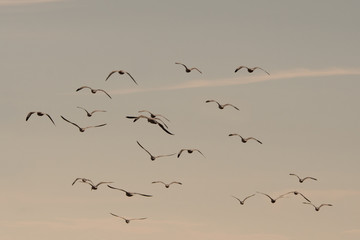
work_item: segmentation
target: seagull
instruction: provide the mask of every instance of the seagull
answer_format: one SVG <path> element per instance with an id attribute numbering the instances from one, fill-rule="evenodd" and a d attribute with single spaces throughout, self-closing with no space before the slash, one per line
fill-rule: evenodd
<path id="1" fill-rule="evenodd" d="M 298 178 L 298 179 L 300 183 L 302 183 L 307 179 L 309 179 L 317 181 L 317 179 L 312 177 L 307 177 L 301 178 L 297 175 L 293 173 L 291 173 L 288 175 L 295 176 Z"/>
<path id="2" fill-rule="evenodd" d="M 138 113 L 146 112 L 150 114 L 151 118 L 162 117 L 169 122 L 171 121 L 162 115 L 160 114 L 154 114 L 147 110 L 142 110 L 137 112 L 140 112 Z"/>
<path id="3" fill-rule="evenodd" d="M 94 94 L 99 91 L 102 92 L 104 92 L 111 100 L 111 96 L 105 91 L 101 89 L 94 89 L 90 87 L 86 86 L 83 86 L 79 88 L 75 91 L 77 92 L 85 88 L 86 88 L 90 89 L 93 94 Z"/>
<path id="4" fill-rule="evenodd" d="M 238 134 L 234 133 L 233 134 L 229 134 L 229 136 L 239 136 L 241 139 L 243 143 L 245 143 L 249 140 L 254 140 L 261 144 L 263 143 L 257 139 L 253 137 L 244 138 Z"/>
<path id="5" fill-rule="evenodd" d="M 163 185 L 167 188 L 169 188 L 171 184 L 177 184 L 182 185 L 182 183 L 180 182 L 175 181 L 171 182 L 168 184 L 165 183 L 161 181 L 153 181 L 152 184 L 156 183 L 160 183 L 165 184 Z"/>
<path id="6" fill-rule="evenodd" d="M 239 70 L 243 68 L 246 68 L 249 73 L 252 73 L 254 70 L 259 69 L 263 71 L 269 75 L 270 75 L 268 72 L 263 69 L 259 67 L 255 67 L 251 68 L 244 66 L 239 66 L 239 67 L 235 69 L 235 73 Z"/>
<path id="7" fill-rule="evenodd" d="M 205 157 L 201 151 L 197 149 L 181 149 L 178 154 L 177 157 L 178 159 L 184 150 L 185 151 L 186 151 L 190 154 L 194 152 L 195 151 L 199 152 L 199 153 Z"/>
<path id="8" fill-rule="evenodd" d="M 92 112 L 88 112 L 85 108 L 80 107 L 76 107 L 79 108 L 85 111 L 86 112 L 88 117 L 90 117 L 96 112 L 107 112 L 104 110 L 93 110 Z"/>
<path id="9" fill-rule="evenodd" d="M 125 73 L 136 83 L 134 84 L 138 84 L 135 80 L 130 74 L 130 73 L 127 72 L 122 70 L 115 70 L 111 72 L 110 73 L 107 77 L 105 81 L 107 81 L 111 75 L 117 72 L 118 73 L 121 75 L 125 74 Z"/>
<path id="10" fill-rule="evenodd" d="M 95 185 L 91 180 L 83 178 L 78 178 L 71 184 L 73 185 L 79 180 L 81 180 L 82 183 L 86 183 L 90 185 L 91 186 L 91 190 L 97 190 L 100 185 L 105 184 L 112 183 L 114 182 L 99 182 L 99 183 Z"/>
<path id="11" fill-rule="evenodd" d="M 256 192 L 262 194 L 268 197 L 271 201 L 271 203 L 275 203 L 278 199 L 283 198 L 286 194 L 281 195 L 276 198 L 273 198 L 267 194 L 260 192 Z"/>
<path id="12" fill-rule="evenodd" d="M 234 196 L 231 196 L 234 198 L 238 200 L 241 205 L 244 205 L 245 200 L 246 200 L 251 197 L 255 196 L 255 194 L 253 194 L 251 195 L 246 197 L 242 200 L 241 200 L 238 198 Z"/>
<path id="13" fill-rule="evenodd" d="M 148 197 L 152 197 L 152 195 L 142 194 L 143 193 L 129 192 L 127 191 L 119 188 L 113 187 L 109 185 L 107 185 L 109 188 L 119 190 L 125 192 L 126 196 L 131 197 L 135 195 L 138 195 Z"/>
<path id="14" fill-rule="evenodd" d="M 213 102 L 217 103 L 219 108 L 219 109 L 223 109 L 227 106 L 230 106 L 236 109 L 237 110 L 239 110 L 239 108 L 237 108 L 237 107 L 233 105 L 228 103 L 229 104 L 223 104 L 223 105 L 218 102 L 214 100 L 207 100 L 206 103 Z"/>
<path id="15" fill-rule="evenodd" d="M 33 111 L 35 112 L 29 112 L 26 117 L 26 121 L 28 121 L 28 120 L 32 114 L 36 113 L 38 116 L 42 116 L 45 115 L 51 120 L 54 125 L 55 125 L 54 121 L 53 120 L 50 116 L 49 114 L 41 112 L 37 112 Z"/>
<path id="16" fill-rule="evenodd" d="M 150 156 L 152 161 L 153 161 L 157 158 L 169 156 L 172 156 L 176 154 L 176 153 L 164 155 L 160 155 L 156 156 L 153 155 L 147 150 L 137 141 L 138 145 L 147 152 Z"/>
<path id="17" fill-rule="evenodd" d="M 134 119 L 133 122 L 136 122 L 138 119 L 143 118 L 147 119 L 148 122 L 152 124 L 156 124 L 160 126 L 165 132 L 171 135 L 175 135 L 174 134 L 168 131 L 165 127 L 167 127 L 167 125 L 165 125 L 161 119 L 157 118 L 152 118 L 142 115 L 138 116 L 126 116 L 126 118 L 133 119 Z M 163 123 L 160 123 L 161 121 Z M 159 120 L 160 122 L 158 122 Z"/>
<path id="18" fill-rule="evenodd" d="M 148 218 L 137 218 L 127 219 L 125 218 L 112 213 L 109 213 L 112 215 L 116 217 L 121 218 L 128 224 L 131 222 L 129 221 L 136 220 L 143 220 Z"/>
<path id="19" fill-rule="evenodd" d="M 293 193 L 295 195 L 301 195 L 306 201 L 311 202 L 310 200 L 301 193 L 297 191 L 291 191 L 282 195 L 286 196 L 285 195 Z"/>
<path id="20" fill-rule="evenodd" d="M 102 124 L 94 126 L 90 126 L 82 128 L 80 127 L 76 124 L 68 120 L 62 116 L 61 117 L 62 119 L 70 123 L 71 124 L 72 124 L 77 127 L 78 127 L 80 132 L 84 132 L 85 130 L 89 128 L 100 127 L 107 125 L 108 124 Z"/>
<path id="21" fill-rule="evenodd" d="M 303 204 L 309 204 L 313 206 L 317 212 L 318 211 L 319 211 L 321 207 L 326 206 L 334 206 L 331 204 L 322 204 L 318 206 L 318 207 L 313 204 L 310 202 L 303 202 Z"/>
<path id="22" fill-rule="evenodd" d="M 72 185 L 74 185 L 77 181 L 81 180 L 82 183 L 91 182 L 93 182 L 89 179 L 83 178 L 77 178 L 73 181 Z"/>
<path id="23" fill-rule="evenodd" d="M 188 73 L 192 71 L 192 70 L 196 70 L 200 73 L 202 73 L 200 70 L 194 67 L 189 69 L 186 65 L 185 65 L 181 63 L 177 62 L 174 64 L 179 64 L 185 67 L 185 71 Z"/>

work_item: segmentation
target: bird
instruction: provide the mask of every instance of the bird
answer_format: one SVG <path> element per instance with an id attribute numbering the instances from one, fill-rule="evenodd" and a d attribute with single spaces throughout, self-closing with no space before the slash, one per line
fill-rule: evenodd
<path id="1" fill-rule="evenodd" d="M 298 178 L 298 179 L 300 183 L 302 183 L 307 179 L 309 179 L 317 181 L 317 179 L 313 177 L 307 177 L 301 178 L 297 175 L 293 173 L 291 173 L 288 175 L 295 176 Z"/>
<path id="2" fill-rule="evenodd" d="M 31 116 L 31 115 L 35 113 L 39 116 L 41 116 L 46 115 L 51 121 L 55 126 L 55 123 L 49 114 L 41 112 L 37 111 L 39 112 L 32 111 L 34 112 L 29 112 L 26 117 L 26 121 L 28 121 L 28 120 Z"/>
<path id="3" fill-rule="evenodd" d="M 175 64 L 179 64 L 185 67 L 185 71 L 188 73 L 192 71 L 192 70 L 196 70 L 200 73 L 202 74 L 202 73 L 198 68 L 192 67 L 194 68 L 189 68 L 185 65 L 181 63 L 177 62 L 175 62 Z"/>
<path id="4" fill-rule="evenodd" d="M 145 194 L 133 192 L 130 192 L 119 188 L 113 187 L 109 185 L 107 185 L 109 188 L 119 190 L 125 192 L 126 196 L 131 197 L 135 195 L 138 195 L 148 197 L 152 197 L 152 195 Z"/>
<path id="5" fill-rule="evenodd" d="M 261 144 L 263 143 L 257 139 L 253 137 L 244 138 L 238 134 L 236 133 L 231 133 L 233 134 L 229 134 L 229 136 L 239 136 L 241 139 L 243 143 L 245 143 L 250 140 L 254 140 Z"/>
<path id="6" fill-rule="evenodd" d="M 161 117 L 168 121 L 169 122 L 171 121 L 162 115 L 160 114 L 154 114 L 151 112 L 147 110 L 141 110 L 137 112 L 141 113 L 144 112 L 145 112 L 149 113 L 151 118 Z"/>
<path id="7" fill-rule="evenodd" d="M 131 222 L 129 221 L 136 220 L 143 220 L 148 218 L 144 217 L 146 218 L 136 218 L 128 219 L 117 215 L 112 213 L 109 213 L 114 216 L 122 219 L 126 221 L 125 222 L 128 224 Z"/>
<path id="8" fill-rule="evenodd" d="M 255 196 L 255 194 L 251 194 L 253 195 L 250 195 L 246 197 L 242 200 L 241 200 L 238 198 L 234 196 L 231 196 L 234 198 L 238 200 L 241 205 L 244 205 L 245 200 L 246 200 L 251 197 Z"/>
<path id="9" fill-rule="evenodd" d="M 83 178 L 77 178 L 73 181 L 72 185 L 74 185 L 77 181 L 81 180 L 82 183 L 91 182 L 93 182 L 89 179 Z"/>
<path id="10" fill-rule="evenodd" d="M 284 196 L 288 194 L 294 193 L 292 194 L 296 195 L 301 195 L 306 201 L 311 202 L 310 200 L 301 193 L 297 191 L 291 191 L 289 192 L 284 194 Z"/>
<path id="11" fill-rule="evenodd" d="M 87 114 L 88 117 L 90 117 L 96 112 L 107 112 L 104 110 L 94 110 L 91 112 L 88 111 L 84 108 L 78 106 L 77 108 L 84 110 Z"/>
<path id="12" fill-rule="evenodd" d="M 135 84 L 139 85 L 138 84 L 135 80 L 131 75 L 131 74 L 125 71 L 121 70 L 115 70 L 111 72 L 110 73 L 105 80 L 106 81 L 108 80 L 111 75 L 117 72 L 118 73 L 121 75 L 125 74 L 126 73 L 135 83 Z"/>
<path id="13" fill-rule="evenodd" d="M 185 151 L 186 151 L 190 154 L 194 152 L 195 151 L 199 152 L 199 153 L 205 157 L 201 151 L 197 149 L 181 149 L 178 154 L 177 157 L 178 159 L 184 150 Z"/>
<path id="14" fill-rule="evenodd" d="M 147 119 L 148 122 L 152 124 L 156 124 L 160 126 L 160 128 L 164 130 L 164 131 L 170 135 L 174 135 L 174 134 L 170 132 L 166 129 L 167 125 L 164 123 L 163 122 L 161 119 L 157 118 L 152 118 L 142 115 L 138 116 L 125 116 L 127 117 L 125 118 L 134 119 L 133 122 L 136 122 L 138 119 L 143 118 Z M 161 121 L 162 123 L 158 122 Z"/>
<path id="15" fill-rule="evenodd" d="M 271 203 L 275 203 L 278 199 L 283 198 L 286 194 L 281 195 L 276 198 L 273 198 L 267 194 L 260 192 L 256 192 L 262 194 L 268 197 L 271 201 Z"/>
<path id="16" fill-rule="evenodd" d="M 235 69 L 235 73 L 241 69 L 244 68 L 246 68 L 249 73 L 252 73 L 254 70 L 259 69 L 263 71 L 269 75 L 270 75 L 269 72 L 268 72 L 263 69 L 259 67 L 255 67 L 251 68 L 244 66 L 239 66 L 239 67 Z"/>
<path id="17" fill-rule="evenodd" d="M 105 91 L 101 89 L 94 89 L 90 87 L 86 86 L 83 86 L 79 88 L 75 91 L 77 92 L 85 88 L 86 88 L 90 89 L 93 94 L 97 93 L 98 91 L 103 92 L 111 99 L 113 98 Z"/>
<path id="18" fill-rule="evenodd" d="M 156 183 L 160 183 L 165 184 L 163 185 L 167 188 L 169 188 L 171 184 L 177 184 L 182 185 L 182 183 L 180 182 L 174 181 L 167 184 L 162 181 L 153 181 L 152 184 Z"/>
<path id="19" fill-rule="evenodd" d="M 237 110 L 238 110 L 240 109 L 235 106 L 231 104 L 227 103 L 228 104 L 223 104 L 223 105 L 218 102 L 214 100 L 206 100 L 206 103 L 213 102 L 217 103 L 219 108 L 220 109 L 224 109 L 226 106 L 230 106 L 236 109 Z"/>
<path id="20" fill-rule="evenodd" d="M 68 120 L 62 116 L 61 117 L 62 119 L 70 123 L 71 124 L 72 124 L 77 127 L 78 127 L 80 132 L 84 132 L 85 130 L 89 128 L 100 127 L 107 125 L 108 124 L 103 124 L 92 126 L 85 127 L 83 128 L 72 122 Z"/>
<path id="21" fill-rule="evenodd" d="M 156 156 L 153 155 L 147 150 L 137 141 L 138 145 L 149 154 L 152 161 L 153 161 L 157 158 L 169 156 L 172 156 L 176 154 L 176 153 L 164 155 L 160 155 Z"/>
<path id="22" fill-rule="evenodd" d="M 112 182 L 99 182 L 99 183 L 95 185 L 91 180 L 83 178 L 79 178 L 75 179 L 75 180 L 72 185 L 73 185 L 79 180 L 81 180 L 81 182 L 89 184 L 91 186 L 91 190 L 97 190 L 100 185 L 105 184 L 114 183 Z"/>
<path id="23" fill-rule="evenodd" d="M 314 210 L 319 211 L 321 207 L 326 206 L 334 206 L 331 204 L 322 204 L 318 206 L 316 206 L 310 202 L 303 202 L 303 204 L 307 204 L 311 205 L 316 209 Z"/>

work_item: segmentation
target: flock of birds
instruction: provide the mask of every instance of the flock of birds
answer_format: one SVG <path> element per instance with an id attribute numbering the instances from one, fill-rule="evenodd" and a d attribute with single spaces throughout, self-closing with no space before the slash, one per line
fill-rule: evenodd
<path id="1" fill-rule="evenodd" d="M 170 132 L 166 123 L 170 123 L 169 119 L 160 114 L 155 114 L 147 110 L 142 110 L 138 111 L 139 115 L 135 116 L 126 116 L 126 118 L 131 119 L 134 123 L 140 119 L 145 119 L 149 123 L 157 125 L 165 132 L 170 135 L 174 135 L 174 133 Z M 315 205 L 303 194 L 297 191 L 290 191 L 275 197 L 273 197 L 266 193 L 261 192 L 257 192 L 245 197 L 246 198 L 241 199 L 235 196 L 230 196 L 235 199 L 242 205 L 244 205 L 245 201 L 257 195 L 262 195 L 270 199 L 271 203 L 274 203 L 283 198 L 289 195 L 300 195 L 305 200 L 303 203 L 314 207 L 316 211 L 325 206 L 332 206 L 332 204 L 324 203 L 319 205 Z M 96 184 L 90 179 L 78 177 L 72 182 L 72 186 L 76 183 L 81 183 L 89 185 L 91 190 L 97 190 L 102 185 L 107 185 L 108 188 L 119 191 L 124 192 L 127 197 L 131 197 L 135 195 L 146 197 L 151 197 L 153 195 L 135 192 L 131 192 L 121 188 L 112 186 L 113 182 L 105 181 L 101 181 Z M 156 160 L 157 158 L 168 157 L 176 155 L 178 159 L 183 153 L 193 154 L 195 151 L 204 157 L 206 156 L 198 149 L 184 148 L 175 153 L 158 155 L 154 155 L 137 141 L 138 146 L 147 153 L 152 161 Z M 96 128 L 106 126 L 106 123 L 91 126 L 81 127 L 77 124 L 61 115 L 59 116 L 66 122 L 78 128 L 81 133 L 90 128 Z M 88 86 L 83 86 L 76 89 L 76 92 L 80 91 L 84 89 L 89 89 L 91 93 L 95 94 L 98 93 L 102 93 L 111 99 L 113 98 L 104 89 L 95 89 Z M 30 111 L 25 118 L 27 122 L 33 114 L 40 116 L 47 116 L 55 126 L 55 122 L 51 116 L 47 113 L 36 111 Z M 115 73 L 122 75 L 126 74 L 137 85 L 139 85 L 129 72 L 121 70 L 114 70 L 109 73 L 105 80 L 106 81 Z M 231 107 L 239 111 L 239 108 L 230 103 L 222 104 L 215 100 L 209 99 L 204 103 L 216 103 L 219 109 L 223 109 L 226 107 Z M 244 137 L 236 133 L 232 133 L 227 136 L 235 136 L 240 137 L 242 143 L 246 143 L 251 140 L 261 144 L 263 143 L 255 137 Z M 259 67 L 254 67 L 240 66 L 235 69 L 235 73 L 244 68 L 250 73 L 254 72 L 256 70 L 261 70 L 267 74 L 270 75 L 267 71 Z M 80 106 L 76 107 L 84 111 L 85 111 L 87 117 L 91 117 L 96 113 L 107 112 L 104 110 L 96 110 L 90 111 Z M 126 218 L 110 212 L 112 216 L 123 219 L 127 224 L 134 220 L 143 220 L 147 219 L 146 217 L 138 218 Z M 153 181 L 152 184 L 162 184 L 165 188 L 169 188 L 172 184 L 182 185 L 182 183 L 178 181 L 173 181 L 169 183 L 166 183 L 162 181 Z M 196 67 L 189 68 L 183 63 L 176 62 L 175 64 L 181 65 L 185 68 L 185 72 L 189 73 L 195 70 L 201 74 L 203 73 Z M 293 173 L 289 175 L 297 177 L 300 183 L 302 183 L 306 180 L 310 180 L 317 181 L 317 179 L 313 177 L 307 177 L 301 178 L 297 175 Z"/>

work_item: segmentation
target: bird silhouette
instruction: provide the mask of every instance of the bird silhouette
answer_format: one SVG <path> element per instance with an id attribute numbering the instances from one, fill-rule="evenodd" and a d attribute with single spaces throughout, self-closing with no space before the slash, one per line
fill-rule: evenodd
<path id="1" fill-rule="evenodd" d="M 138 145 L 145 151 L 149 154 L 152 161 L 153 161 L 158 158 L 162 157 L 171 156 L 175 155 L 176 153 L 164 155 L 160 155 L 156 156 L 153 155 L 146 149 L 137 141 Z"/>
<path id="2" fill-rule="evenodd" d="M 65 117 L 61 116 L 62 119 L 71 124 L 77 127 L 78 127 L 78 128 L 80 132 L 84 132 L 86 129 L 90 128 L 101 127 L 106 125 L 108 124 L 103 124 L 92 126 L 85 127 L 83 128 L 72 122 L 66 119 Z"/>
<path id="3" fill-rule="evenodd" d="M 195 67 L 191 68 L 188 68 L 185 64 L 177 62 L 174 64 L 179 64 L 185 67 L 185 71 L 188 73 L 189 73 L 193 70 L 196 70 L 200 73 L 202 73 L 199 69 Z"/>
<path id="4" fill-rule="evenodd" d="M 316 209 L 314 210 L 319 211 L 321 207 L 326 206 L 334 206 L 331 204 L 322 204 L 318 206 L 316 206 L 310 202 L 303 202 L 303 204 L 307 204 L 311 205 Z"/>
<path id="5" fill-rule="evenodd" d="M 181 149 L 178 154 L 177 157 L 178 159 L 184 150 L 185 151 L 186 151 L 190 154 L 194 152 L 194 151 L 198 152 L 205 157 L 201 151 L 197 149 Z"/>
<path id="6" fill-rule="evenodd" d="M 94 110 L 91 112 L 87 111 L 85 108 L 77 106 L 79 107 L 76 107 L 85 111 L 88 117 L 90 117 L 96 112 L 107 112 L 104 110 Z"/>
<path id="7" fill-rule="evenodd" d="M 171 121 L 162 115 L 160 114 L 154 114 L 151 112 L 147 110 L 141 110 L 137 112 L 141 113 L 144 112 L 145 112 L 149 113 L 151 118 L 154 118 L 161 117 L 168 121 L 169 122 Z"/>
<path id="8" fill-rule="evenodd" d="M 136 84 L 138 84 L 135 80 L 130 74 L 130 73 L 127 72 L 122 70 L 115 70 L 111 72 L 110 73 L 105 80 L 106 82 L 109 78 L 109 77 L 115 73 L 120 73 L 118 74 L 122 75 L 126 73 L 135 83 Z"/>
<path id="9" fill-rule="evenodd" d="M 263 143 L 257 139 L 253 137 L 244 138 L 240 135 L 236 133 L 231 133 L 233 134 L 229 134 L 229 136 L 238 136 L 240 137 L 242 142 L 245 143 L 250 140 L 254 140 L 261 144 Z"/>
<path id="10" fill-rule="evenodd" d="M 144 217 L 146 218 L 134 218 L 128 219 L 117 215 L 112 213 L 109 213 L 114 216 L 122 219 L 126 221 L 125 222 L 128 224 L 131 222 L 129 221 L 136 220 L 143 220 L 148 218 Z"/>
<path id="11" fill-rule="evenodd" d="M 41 112 L 37 111 L 39 112 L 32 111 L 34 112 L 29 112 L 26 117 L 26 120 L 27 122 L 32 115 L 32 114 L 36 113 L 39 117 L 40 116 L 46 115 L 51 121 L 55 126 L 55 123 L 49 114 Z"/>
<path id="12" fill-rule="evenodd" d="M 312 177 L 307 177 L 301 178 L 297 175 L 293 173 L 291 173 L 288 175 L 295 176 L 298 178 L 298 179 L 300 183 L 302 183 L 306 180 L 309 179 L 317 181 L 317 179 Z"/>
<path id="13" fill-rule="evenodd" d="M 171 187 L 170 186 L 170 185 L 175 184 L 183 185 L 182 184 L 181 182 L 174 181 L 167 184 L 162 181 L 153 181 L 152 184 L 157 183 L 161 183 L 167 188 Z"/>
<path id="14" fill-rule="evenodd" d="M 147 119 L 148 122 L 152 124 L 156 124 L 167 133 L 170 135 L 174 135 L 174 134 L 170 132 L 166 129 L 167 125 L 164 123 L 163 122 L 161 119 L 157 118 L 152 118 L 142 115 L 138 116 L 126 116 L 126 118 L 133 119 L 134 119 L 133 122 L 135 122 L 140 119 L 142 118 Z"/>
<path id="15" fill-rule="evenodd" d="M 227 103 L 228 104 L 223 104 L 223 105 L 218 102 L 214 100 L 206 100 L 206 103 L 214 102 L 218 104 L 218 108 L 220 109 L 224 109 L 226 106 L 230 106 L 236 109 L 237 110 L 238 110 L 240 109 L 235 106 L 231 104 Z"/>
<path id="16" fill-rule="evenodd" d="M 242 200 L 234 196 L 231 196 L 234 198 L 238 200 L 241 205 L 244 205 L 244 202 L 249 198 L 255 196 L 255 194 L 251 194 L 253 195 L 250 195 L 246 197 Z"/>
<path id="17" fill-rule="evenodd" d="M 83 178 L 77 178 L 73 181 L 72 185 L 74 185 L 77 181 L 81 180 L 82 183 L 91 182 L 93 182 L 89 179 Z"/>
<path id="18" fill-rule="evenodd" d="M 275 203 L 278 199 L 283 198 L 286 194 L 281 195 L 276 198 L 272 198 L 272 197 L 265 193 L 260 192 L 256 192 L 262 194 L 266 196 L 270 199 L 271 203 Z"/>
<path id="19" fill-rule="evenodd" d="M 235 69 L 235 73 L 241 69 L 244 68 L 246 68 L 249 73 L 252 73 L 254 70 L 259 69 L 263 71 L 269 75 L 270 75 L 269 72 L 268 72 L 263 69 L 259 67 L 255 67 L 251 68 L 244 66 L 239 66 L 239 67 Z"/>
<path id="20" fill-rule="evenodd" d="M 284 195 L 284 196 L 288 194 L 290 194 L 299 195 L 303 197 L 306 201 L 311 202 L 310 200 L 301 193 L 297 191 L 291 191 L 282 195 Z"/>
<path id="21" fill-rule="evenodd" d="M 105 91 L 101 89 L 94 89 L 90 87 L 86 86 L 83 86 L 79 88 L 75 91 L 77 92 L 85 88 L 86 88 L 90 89 L 91 93 L 95 94 L 96 93 L 99 91 L 99 92 L 103 92 L 111 99 L 112 97 Z"/>
<path id="22" fill-rule="evenodd" d="M 82 178 L 78 178 L 71 184 L 74 185 L 77 181 L 81 180 L 82 183 L 85 183 L 90 185 L 91 186 L 91 190 L 97 190 L 100 185 L 105 184 L 114 183 L 112 182 L 100 182 L 96 184 L 95 184 L 89 179 Z"/>
<path id="23" fill-rule="evenodd" d="M 128 197 L 131 197 L 135 195 L 138 195 L 146 197 L 152 197 L 152 195 L 145 194 L 134 192 L 130 192 L 123 189 L 118 188 L 110 186 L 111 185 L 107 185 L 109 188 L 122 191 L 126 193 L 124 194 Z"/>

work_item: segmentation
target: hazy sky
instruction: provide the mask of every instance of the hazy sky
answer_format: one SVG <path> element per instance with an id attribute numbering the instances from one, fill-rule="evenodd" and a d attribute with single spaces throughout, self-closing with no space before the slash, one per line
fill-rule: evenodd
<path id="1" fill-rule="evenodd" d="M 2 152 L 0 173 L 2 185 L 0 228 L 0 239 L 9 240 L 69 239 L 84 240 L 145 239 L 149 240 L 182 239 L 212 240 L 218 239 L 237 240 L 289 240 L 312 239 L 317 240 L 360 239 L 360 182 L 359 178 L 360 134 L 360 63 L 359 1 L 230 1 L 206 1 L 30 0 L 0 0 L 0 74 L 2 83 L 0 98 L 2 114 L 1 140 Z M 290 195 L 272 204 L 266 196 L 257 194 L 241 206 L 231 195 L 242 198 L 260 191 L 275 197 L 293 190 L 300 191 L 316 205 L 329 202 L 333 207 L 324 207 L 317 213 L 312 206 L 303 204 L 300 196 Z M 164 115 L 172 121 L 167 123 L 172 136 L 142 119 L 134 123 L 125 116 L 136 116 L 143 108 Z M 71 184 L 77 177 L 89 178 L 95 182 L 111 181 L 113 186 L 131 191 L 152 194 L 152 198 L 136 196 L 131 198 L 102 184 L 97 191 L 91 191 L 90 186 L 81 183 Z M 150 160 L 148 154 L 137 145 L 137 140 L 154 155 L 177 153 L 183 148 L 198 148 L 205 156 L 195 153 Z M 82 133 L 75 127 L 60 119 L 61 115 L 83 127 L 106 123 L 105 127 L 89 129 Z M 270 72 L 270 76 L 263 72 L 233 71 L 240 65 L 259 66 Z M 101 93 L 93 94 L 86 90 L 74 91 L 83 85 L 106 90 L 112 99 Z M 33 116 L 26 122 L 25 118 L 29 111 L 42 111 L 51 115 L 56 126 L 46 117 Z M 234 104 L 240 111 L 233 108 L 218 109 L 215 103 L 204 103 L 209 99 Z M 229 137 L 230 132 L 257 138 L 264 144 L 250 141 L 245 144 L 238 137 Z M 111 216 L 109 212 L 129 218 L 147 217 L 148 219 L 127 224 L 122 220 Z M 137 80 L 138 86 L 126 75 L 115 74 L 105 81 L 112 70 L 126 70 Z M 290 173 L 316 177 L 319 181 L 306 181 L 301 184 Z M 79 107 L 107 110 L 88 118 Z M 184 184 L 167 188 L 150 182 L 158 180 L 166 182 L 179 181 Z M 176 61 L 203 71 L 187 73 Z"/>

